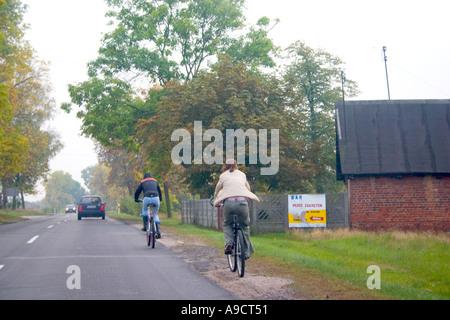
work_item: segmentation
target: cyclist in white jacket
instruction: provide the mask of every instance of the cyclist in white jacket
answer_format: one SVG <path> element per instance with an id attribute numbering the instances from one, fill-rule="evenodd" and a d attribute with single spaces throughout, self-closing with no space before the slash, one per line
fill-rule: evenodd
<path id="1" fill-rule="evenodd" d="M 237 162 L 233 159 L 227 159 L 222 171 L 224 172 L 220 175 L 219 181 L 215 189 L 214 200 L 214 206 L 218 207 L 223 204 L 223 229 L 225 241 L 225 254 L 230 254 L 232 249 L 233 237 L 233 231 L 231 225 L 233 221 L 232 213 L 237 213 L 239 222 L 243 230 L 244 235 L 245 257 L 247 259 L 255 252 L 250 240 L 250 232 L 249 225 L 250 223 L 249 208 L 250 199 L 260 201 L 258 197 L 250 191 L 250 186 L 244 173 L 237 168 Z"/>

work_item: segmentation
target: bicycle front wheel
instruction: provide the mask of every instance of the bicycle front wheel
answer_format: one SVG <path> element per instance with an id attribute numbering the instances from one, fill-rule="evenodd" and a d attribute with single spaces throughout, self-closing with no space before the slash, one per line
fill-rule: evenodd
<path id="1" fill-rule="evenodd" d="M 235 257 L 236 262 L 236 266 L 238 273 L 239 277 L 243 277 L 245 272 L 245 256 L 244 237 L 243 232 L 240 228 L 237 232 L 236 243 Z"/>

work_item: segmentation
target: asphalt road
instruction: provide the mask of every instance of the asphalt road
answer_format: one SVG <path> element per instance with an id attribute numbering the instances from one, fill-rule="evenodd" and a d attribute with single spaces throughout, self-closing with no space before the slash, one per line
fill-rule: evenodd
<path id="1" fill-rule="evenodd" d="M 126 300 L 132 299 L 159 300 L 235 300 L 235 296 L 200 274 L 179 258 L 175 256 L 161 243 L 157 243 L 155 249 L 146 246 L 144 233 L 136 228 L 111 219 L 86 218 L 78 221 L 75 214 L 57 214 L 57 215 L 35 218 L 25 221 L 0 225 L 0 300 L 18 299 L 61 300 L 107 300 L 111 299 Z"/>

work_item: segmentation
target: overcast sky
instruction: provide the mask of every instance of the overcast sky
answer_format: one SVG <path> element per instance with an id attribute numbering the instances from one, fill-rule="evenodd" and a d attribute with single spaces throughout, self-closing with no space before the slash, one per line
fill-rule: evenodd
<path id="1" fill-rule="evenodd" d="M 382 100 L 388 98 L 384 60 L 382 47 L 386 46 L 387 62 L 391 99 L 450 99 L 450 20 L 448 16 L 450 9 L 450 0 L 373 0 L 247 0 L 247 24 L 255 24 L 259 17 L 280 18 L 280 23 L 269 33 L 276 45 L 283 48 L 298 40 L 304 41 L 308 46 L 322 49 L 341 58 L 345 63 L 346 77 L 357 82 L 361 93 L 355 100 Z M 102 35 L 107 29 L 107 20 L 104 16 L 107 8 L 104 0 L 21 0 L 29 7 L 24 19 L 31 26 L 25 35 L 40 58 L 50 62 L 50 75 L 53 88 L 53 96 L 58 106 L 64 102 L 69 102 L 67 85 L 87 80 L 86 64 L 96 58 Z M 74 179 L 82 183 L 81 170 L 97 163 L 93 142 L 80 136 L 80 122 L 73 111 L 70 115 L 59 111 L 48 126 L 59 133 L 65 147 L 51 162 L 51 171 L 62 170 L 71 174 Z M 42 192 L 36 199 L 43 198 Z"/>

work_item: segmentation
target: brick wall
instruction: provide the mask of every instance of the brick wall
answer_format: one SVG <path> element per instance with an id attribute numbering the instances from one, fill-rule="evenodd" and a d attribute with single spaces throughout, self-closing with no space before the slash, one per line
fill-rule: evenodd
<path id="1" fill-rule="evenodd" d="M 404 230 L 415 231 L 419 230 L 434 231 L 450 231 L 450 175 L 438 179 L 432 176 L 404 176 L 400 179 L 382 176 L 374 176 L 372 177 L 357 177 L 347 180 L 347 185 L 349 196 L 350 224 L 353 229 L 372 230 Z"/>

